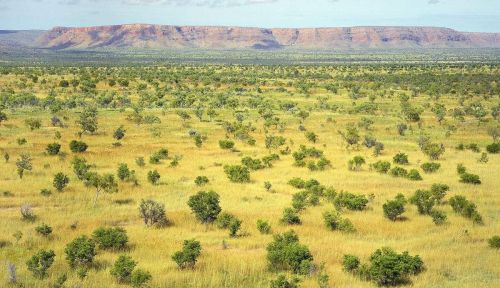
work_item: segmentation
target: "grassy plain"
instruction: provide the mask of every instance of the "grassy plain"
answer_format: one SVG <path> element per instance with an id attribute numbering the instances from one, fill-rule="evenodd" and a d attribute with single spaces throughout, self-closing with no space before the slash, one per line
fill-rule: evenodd
<path id="1" fill-rule="evenodd" d="M 208 86 L 214 91 L 231 94 L 241 103 L 237 110 L 247 111 L 245 120 L 257 129 L 250 134 L 257 140 L 255 147 L 236 140 L 236 152 L 219 149 L 218 140 L 226 138 L 226 132 L 218 121 L 200 121 L 194 116 L 184 123 L 175 112 L 182 109 L 193 115 L 191 108 L 163 107 L 146 108 L 144 113 L 159 116 L 161 124 L 136 124 L 126 120 L 131 108 L 100 108 L 98 134 L 81 136 L 90 147 L 82 156 L 95 165 L 95 171 L 115 173 L 119 163 L 126 163 L 136 171 L 140 186 L 119 182 L 119 193 L 102 195 L 96 207 L 92 206 L 93 190 L 85 187 L 74 175 L 70 162 L 74 155 L 69 150 L 69 142 L 77 137 L 80 128 L 76 125 L 80 109 L 64 109 L 56 113 L 69 127 L 63 128 L 50 126 L 51 113 L 47 109 L 30 107 L 4 109 L 10 119 L 0 124 L 0 151 L 10 153 L 10 162 L 0 164 L 0 192 L 10 191 L 12 196 L 0 195 L 0 239 L 10 243 L 0 249 L 0 260 L 17 264 L 19 281 L 26 287 L 48 287 L 61 273 L 68 273 L 67 287 L 125 287 L 110 276 L 109 269 L 120 253 L 100 251 L 96 257 L 97 266 L 81 281 L 64 259 L 64 246 L 79 235 L 89 235 L 99 226 L 122 226 L 130 237 L 128 253 L 139 263 L 138 267 L 150 271 L 153 277 L 150 287 L 267 287 L 276 274 L 267 271 L 266 248 L 273 235 L 261 235 L 256 228 L 256 219 L 268 219 L 274 234 L 295 229 L 302 243 L 309 247 L 317 264 L 324 263 L 332 287 L 373 287 L 374 283 L 362 281 L 342 270 L 341 262 L 344 254 L 358 255 L 365 263 L 373 251 L 384 246 L 420 255 L 427 270 L 412 279 L 414 287 L 497 287 L 500 283 L 499 251 L 488 247 L 487 239 L 500 232 L 499 162 L 498 154 L 488 154 L 489 163 L 478 163 L 480 153 L 454 149 L 460 143 L 477 143 L 483 152 L 492 141 L 486 129 L 499 124 L 489 114 L 480 126 L 470 115 L 462 122 L 446 116 L 444 125 L 439 125 L 430 109 L 424 109 L 420 126 L 412 122 L 413 130 L 400 137 L 395 126 L 402 121 L 398 93 L 412 94 L 403 83 L 390 83 L 381 88 L 370 88 L 369 83 L 376 82 L 377 73 L 414 73 L 409 69 L 380 70 L 369 68 L 347 73 L 340 68 L 296 68 L 304 74 L 319 72 L 334 76 L 327 80 L 316 79 L 307 96 L 294 86 L 298 80 L 285 73 L 280 79 L 257 66 L 253 68 L 259 84 L 245 86 L 247 92 L 235 93 L 233 84 L 179 79 L 191 91 Z M 266 128 L 256 109 L 242 104 L 253 96 L 258 85 L 262 91 L 261 96 L 275 104 L 281 101 L 292 101 L 311 113 L 302 125 L 319 136 L 319 142 L 311 144 L 298 128 L 300 120 L 291 113 L 275 109 L 275 113 L 285 125 L 283 131 L 268 127 L 268 133 L 288 138 L 287 145 L 295 152 L 302 143 L 322 150 L 333 166 L 321 172 L 294 166 L 292 155 L 284 155 L 270 168 L 251 172 L 251 184 L 232 184 L 223 172 L 223 164 L 239 164 L 243 156 L 262 157 L 270 153 L 264 146 Z M 301 213 L 302 225 L 291 226 L 280 223 L 283 209 L 290 206 L 292 195 L 299 191 L 286 183 L 293 177 L 314 178 L 324 185 L 347 191 L 374 196 L 365 211 L 355 212 L 346 210 L 343 215 L 351 220 L 357 231 L 351 234 L 326 230 L 321 213 L 334 207 L 324 199 L 319 206 L 310 207 Z M 484 220 L 485 225 L 474 225 L 470 220 L 455 214 L 449 205 L 439 207 L 448 215 L 448 222 L 440 227 L 433 224 L 431 217 L 419 215 L 414 205 L 407 205 L 406 220 L 393 222 L 383 217 L 382 204 L 400 192 L 409 198 L 416 189 L 429 189 L 434 182 L 450 185 L 448 196 L 463 195 L 475 203 Z M 213 190 L 220 194 L 222 208 L 243 220 L 241 236 L 230 239 L 227 231 L 198 223 L 186 204 L 189 197 L 201 190 Z M 423 181 L 412 181 L 374 172 L 365 164 L 360 172 L 348 171 L 347 161 L 358 154 L 364 156 L 368 164 L 380 160 L 391 161 L 397 152 L 408 153 L 410 163 L 406 168 L 417 168 L 423 177 Z M 62 100 L 72 97 L 78 90 L 58 87 L 61 76 L 71 80 L 71 75 L 56 69 L 55 73 L 38 76 L 47 80 L 47 84 L 31 83 L 19 86 L 21 75 L 0 75 L 0 88 L 31 92 L 43 100 L 53 89 Z M 356 149 L 347 149 L 338 132 L 351 123 L 358 123 L 362 116 L 374 120 L 371 130 L 359 129 L 360 135 L 372 134 L 386 146 L 380 157 L 373 156 L 372 150 L 361 145 Z M 322 87 L 327 83 L 345 83 L 349 73 L 366 73 L 375 77 L 370 81 L 353 80 L 369 95 L 376 94 L 377 111 L 373 113 L 349 113 L 352 107 L 368 101 L 367 97 L 355 100 L 349 97 L 349 88 L 341 87 L 333 94 Z M 150 198 L 165 204 L 168 218 L 174 224 L 164 229 L 147 228 L 139 217 L 138 206 L 140 200 Z M 426 133 L 436 142 L 443 143 L 447 150 L 439 161 L 441 168 L 436 174 L 424 174 L 419 165 L 429 160 L 419 149 L 417 140 L 420 133 Z M 27 271 L 25 261 L 41 248 L 55 250 L 56 260 L 46 280 L 37 280 Z M 182 247 L 183 240 L 193 238 L 201 242 L 203 250 L 194 270 L 179 270 L 170 256 Z M 169 167 L 169 159 L 158 165 L 136 166 L 135 158 L 142 156 L 146 159 L 159 148 L 167 148 L 171 156 L 182 156 L 178 167 Z M 441 102 L 449 109 L 459 105 L 458 94 L 444 94 L 437 100 L 423 92 L 410 100 L 413 106 L 426 107 L 426 103 Z M 128 88 L 110 87 L 103 79 L 97 83 L 96 91 L 128 92 L 133 102 L 138 102 L 137 84 L 146 82 L 134 76 Z M 434 68 L 436 74 L 485 73 L 499 78 L 499 67 L 465 68 Z M 17 176 L 15 162 L 21 153 L 30 153 L 34 169 L 21 179 Z M 462 162 L 469 171 L 481 177 L 482 185 L 461 184 L 455 167 Z M 221 71 L 246 79 L 245 67 L 204 66 L 193 69 L 211 69 L 215 75 Z M 52 188 L 52 178 L 59 171 L 70 176 L 70 183 L 62 193 Z M 499 95 L 495 92 L 487 98 L 471 94 L 466 101 L 479 100 L 489 111 L 499 103 Z M 20 206 L 26 203 L 33 205 L 37 220 L 32 223 L 21 220 Z M 122 124 L 127 131 L 121 147 L 113 147 L 113 131 Z M 33 228 L 45 222 L 54 228 L 53 236 L 48 239 L 39 236 Z M 192 127 L 208 137 L 199 149 L 187 132 Z M 64 155 L 46 156 L 45 147 L 52 142 L 61 143 Z M 147 182 L 147 171 L 157 169 L 161 175 L 160 185 L 154 186 Z M 220 108 L 215 119 L 233 121 L 233 109 Z M 27 118 L 42 119 L 42 128 L 32 131 L 24 124 Z M 211 181 L 206 187 L 197 187 L 193 180 L 199 175 L 206 175 Z M 302 277 L 302 287 L 317 287 L 316 277 Z M 339 109 L 318 108 L 318 97 L 327 97 L 327 102 Z M 39 195 L 42 188 L 52 189 L 52 197 Z M 7 284 L 7 273 L 1 272 L 0 287 Z M 12 235 L 19 230 L 24 236 L 17 242 Z M 27 138 L 27 145 L 18 145 L 17 138 Z M 264 188 L 265 180 L 273 184 L 269 193 Z M 189 68 L 175 67 L 171 70 L 189 72 Z M 60 141 L 53 136 L 57 130 L 62 134 Z M 165 97 L 171 99 L 174 92 L 170 90 Z M 286 87 L 286 92 L 278 91 L 277 87 Z M 115 201 L 129 199 L 124 205 Z M 174 89 L 182 89 L 167 81 Z M 116 76 L 120 68 L 110 73 Z M 457 129 L 450 132 L 450 124 Z"/>

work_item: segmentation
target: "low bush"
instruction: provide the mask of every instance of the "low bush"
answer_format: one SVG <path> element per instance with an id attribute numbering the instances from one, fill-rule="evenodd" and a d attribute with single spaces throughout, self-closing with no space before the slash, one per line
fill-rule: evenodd
<path id="1" fill-rule="evenodd" d="M 183 246 L 182 250 L 175 252 L 172 256 L 172 260 L 177 264 L 180 269 L 192 268 L 195 266 L 197 259 L 201 253 L 202 248 L 200 242 L 193 239 L 194 240 L 185 240 Z"/>
<path id="2" fill-rule="evenodd" d="M 408 173 L 407 178 L 414 181 L 419 181 L 423 179 L 418 171 L 419 170 L 414 169 L 411 169 Z"/>
<path id="3" fill-rule="evenodd" d="M 92 238 L 98 245 L 100 249 L 110 249 L 117 250 L 124 249 L 128 242 L 128 237 L 126 231 L 122 227 L 110 228 L 101 227 L 93 231 Z"/>
<path id="4" fill-rule="evenodd" d="M 258 231 L 262 234 L 269 234 L 271 231 L 271 227 L 269 223 L 267 221 L 259 219 L 258 221 L 257 219 L 257 227 Z"/>
<path id="5" fill-rule="evenodd" d="M 225 166 L 224 167 L 224 171 L 231 182 L 238 183 L 245 183 L 250 182 L 250 172 L 248 168 L 248 167 L 237 165 L 227 165 Z"/>
<path id="6" fill-rule="evenodd" d="M 395 177 L 407 177 L 408 173 L 408 171 L 406 169 L 399 167 L 396 166 L 390 170 L 390 174 Z"/>
<path id="7" fill-rule="evenodd" d="M 396 164 L 402 165 L 406 165 L 409 164 L 408 157 L 408 155 L 404 153 L 397 153 L 393 158 L 393 162 Z"/>
<path id="8" fill-rule="evenodd" d="M 59 154 L 61 146 L 60 144 L 56 143 L 52 143 L 47 145 L 46 151 L 48 155 L 55 155 Z"/>
<path id="9" fill-rule="evenodd" d="M 337 195 L 337 196 L 334 201 L 334 204 L 337 209 L 346 208 L 350 210 L 360 210 L 358 211 L 365 209 L 366 205 L 368 204 L 368 200 L 365 195 L 358 195 L 347 192 L 342 192 Z"/>
<path id="10" fill-rule="evenodd" d="M 488 239 L 489 246 L 496 249 L 500 248 L 500 236 L 496 235 L 496 236 L 491 237 L 493 238 Z"/>
<path id="11" fill-rule="evenodd" d="M 292 230 L 281 234 L 274 235 L 273 240 L 267 247 L 267 258 L 270 270 L 273 271 L 290 271 L 296 274 L 309 274 L 312 265 L 313 257 L 309 250 L 306 246 L 299 243 L 299 239 L 296 233 Z"/>
<path id="12" fill-rule="evenodd" d="M 479 224 L 483 224 L 483 221 L 481 215 L 477 212 L 475 204 L 468 200 L 463 196 L 458 195 L 449 199 L 449 203 L 454 211 L 454 212 L 472 220 L 474 223 Z"/>
<path id="13" fill-rule="evenodd" d="M 422 170 L 426 173 L 433 173 L 437 171 L 438 171 L 441 166 L 441 164 L 433 162 L 426 162 L 428 163 L 424 163 L 420 166 Z"/>
<path id="14" fill-rule="evenodd" d="M 293 225 L 301 224 L 300 216 L 294 208 L 285 208 L 283 212 L 283 216 L 281 220 L 281 222 L 286 224 Z"/>
<path id="15" fill-rule="evenodd" d="M 390 162 L 386 161 L 378 161 L 372 164 L 371 163 L 371 167 L 376 171 L 380 173 L 386 173 L 390 170 L 391 164 Z"/>
<path id="16" fill-rule="evenodd" d="M 394 221 L 405 212 L 405 205 L 407 202 L 405 198 L 402 194 L 399 194 L 394 200 L 390 200 L 383 204 L 383 209 L 385 217 L 391 220 L 392 221 Z"/>
<path id="17" fill-rule="evenodd" d="M 323 214 L 323 216 L 324 222 L 328 229 L 333 230 L 338 230 L 344 232 L 351 232 L 355 231 L 354 227 L 352 223 L 349 219 L 345 218 L 342 218 L 338 212 L 336 211 L 328 211 Z"/>
<path id="18" fill-rule="evenodd" d="M 486 148 L 487 152 L 492 154 L 496 154 L 500 152 L 500 142 L 496 142 L 498 143 L 493 143 L 486 146 Z"/>
<path id="19" fill-rule="evenodd" d="M 343 269 L 348 272 L 352 272 L 356 271 L 359 267 L 360 263 L 360 261 L 358 257 L 353 255 L 344 255 L 342 263 Z"/>
<path id="20" fill-rule="evenodd" d="M 70 145 L 70 150 L 74 153 L 81 153 L 85 152 L 88 148 L 88 145 L 84 142 L 82 141 L 72 140 L 69 145 Z"/>

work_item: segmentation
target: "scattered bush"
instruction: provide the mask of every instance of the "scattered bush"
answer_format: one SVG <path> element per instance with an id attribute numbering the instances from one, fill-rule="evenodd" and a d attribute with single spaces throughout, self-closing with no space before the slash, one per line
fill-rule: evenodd
<path id="1" fill-rule="evenodd" d="M 422 170 L 426 173 L 433 173 L 437 171 L 438 171 L 441 166 L 441 164 L 432 162 L 426 162 L 428 163 L 424 163 L 420 166 Z"/>
<path id="2" fill-rule="evenodd" d="M 70 150 L 74 153 L 82 153 L 86 151 L 88 147 L 88 146 L 85 142 L 81 141 L 73 140 L 70 143 Z"/>
<path id="3" fill-rule="evenodd" d="M 48 225 L 43 223 L 35 228 L 35 231 L 39 234 L 45 237 L 48 237 L 52 232 L 52 227 L 51 227 Z"/>
<path id="4" fill-rule="evenodd" d="M 442 202 L 442 201 L 446 195 L 447 191 L 449 191 L 449 186 L 445 184 L 433 184 L 431 188 L 431 191 L 434 199 L 436 200 L 437 204 L 441 204 Z"/>
<path id="5" fill-rule="evenodd" d="M 373 253 L 370 258 L 369 277 L 379 285 L 382 286 L 389 286 L 407 283 L 409 282 L 409 276 L 418 274 L 423 271 L 424 267 L 423 262 L 419 256 L 410 256 L 407 251 L 400 254 L 389 248 L 382 248 Z"/>
<path id="6" fill-rule="evenodd" d="M 224 166 L 224 171 L 228 177 L 231 182 L 239 183 L 243 183 L 250 182 L 250 172 L 248 168 L 244 166 L 236 165 L 228 165 Z"/>
<path id="7" fill-rule="evenodd" d="M 71 242 L 67 244 L 65 250 L 66 258 L 69 264 L 73 267 L 81 265 L 87 265 L 92 263 L 95 255 L 96 255 L 95 242 L 91 239 L 86 236 L 80 236 Z"/>
<path id="8" fill-rule="evenodd" d="M 393 158 L 393 162 L 396 164 L 402 165 L 406 165 L 409 164 L 408 157 L 408 155 L 404 153 L 397 153 Z"/>
<path id="9" fill-rule="evenodd" d="M 212 191 L 207 192 L 201 191 L 194 195 L 189 198 L 188 205 L 198 220 L 199 220 L 203 223 L 210 223 L 216 220 L 218 216 L 221 211 L 219 204 L 219 196 L 216 192 Z"/>
<path id="10" fill-rule="evenodd" d="M 161 176 L 157 170 L 151 170 L 153 171 L 149 171 L 147 175 L 147 178 L 150 183 L 154 185 L 157 185 L 159 180 L 161 177 Z"/>
<path id="11" fill-rule="evenodd" d="M 305 187 L 305 181 L 303 179 L 296 177 L 288 181 L 288 184 L 295 188 L 302 189 Z"/>
<path id="12" fill-rule="evenodd" d="M 164 204 L 159 203 L 153 200 L 146 200 L 142 199 L 139 207 L 140 215 L 144 222 L 148 226 L 155 226 L 162 227 L 168 225 L 168 220 L 166 216 Z"/>
<path id="13" fill-rule="evenodd" d="M 112 276 L 113 276 L 121 283 L 129 283 L 131 280 L 131 276 L 134 269 L 137 264 L 130 256 L 126 255 L 120 255 L 119 257 L 114 264 L 110 272 Z"/>
<path id="14" fill-rule="evenodd" d="M 299 215 L 295 209 L 293 208 L 285 208 L 283 212 L 283 216 L 281 220 L 283 223 L 291 225 L 296 225 L 301 224 L 301 221 Z"/>
<path id="15" fill-rule="evenodd" d="M 234 141 L 230 140 L 219 140 L 219 146 L 221 149 L 230 150 L 228 149 L 233 149 L 235 144 Z"/>
<path id="16" fill-rule="evenodd" d="M 395 177 L 407 177 L 408 173 L 408 171 L 406 169 L 399 167 L 396 166 L 390 170 L 390 174 Z"/>
<path id="17" fill-rule="evenodd" d="M 495 142 L 497 143 L 493 143 L 486 146 L 486 148 L 487 152 L 492 154 L 496 154 L 500 152 L 500 142 Z"/>
<path id="18" fill-rule="evenodd" d="M 324 222 L 328 229 L 333 230 L 337 230 L 345 232 L 352 232 L 355 230 L 353 225 L 349 219 L 345 218 L 341 218 L 339 213 L 335 211 L 328 211 L 323 214 L 323 216 Z"/>
<path id="19" fill-rule="evenodd" d="M 445 223 L 447 218 L 446 214 L 440 210 L 432 209 L 430 213 L 430 215 L 432 218 L 433 222 L 437 225 L 441 225 Z"/>
<path id="20" fill-rule="evenodd" d="M 137 269 L 133 271 L 130 278 L 130 282 L 132 286 L 136 288 L 141 287 L 143 287 L 147 282 L 151 281 L 152 277 L 150 273 L 144 270 L 140 269 Z"/>
<path id="21" fill-rule="evenodd" d="M 394 221 L 401 215 L 405 212 L 405 205 L 407 202 L 405 198 L 402 194 L 399 194 L 394 200 L 390 200 L 383 204 L 383 209 L 385 217 L 391 220 L 392 221 Z"/>
<path id="22" fill-rule="evenodd" d="M 430 214 L 431 211 L 435 203 L 436 202 L 432 192 L 427 190 L 422 190 L 418 189 L 410 199 L 410 203 L 416 205 L 419 213 L 422 214 Z"/>
<path id="23" fill-rule="evenodd" d="M 297 234 L 293 230 L 280 234 L 274 235 L 273 240 L 267 247 L 267 257 L 269 268 L 273 271 L 289 270 L 296 274 L 309 274 L 312 265 L 313 257 L 309 250 L 306 246 L 300 244 Z"/>
<path id="24" fill-rule="evenodd" d="M 60 144 L 56 143 L 50 143 L 52 144 L 48 144 L 46 150 L 48 155 L 55 155 L 59 154 L 61 146 Z"/>
<path id="25" fill-rule="evenodd" d="M 411 180 L 418 181 L 422 180 L 422 178 L 419 172 L 415 169 L 411 169 L 408 173 L 407 178 Z"/>
<path id="26" fill-rule="evenodd" d="M 448 201 L 455 213 L 457 213 L 465 217 L 470 219 L 476 224 L 483 224 L 483 221 L 481 215 L 477 212 L 475 204 L 468 200 L 463 196 L 458 195 L 449 199 L 449 201 Z"/>
<path id="27" fill-rule="evenodd" d="M 124 249 L 128 242 L 128 237 L 126 232 L 124 228 L 119 227 L 113 228 L 108 228 L 100 227 L 93 232 L 92 236 L 93 240 L 97 243 L 100 249 L 112 249 L 117 250 Z"/>
<path id="28" fill-rule="evenodd" d="M 55 254 L 53 250 L 40 250 L 29 259 L 26 264 L 27 264 L 28 270 L 32 272 L 35 277 L 41 279 L 47 277 L 47 271 L 54 262 Z"/>
<path id="29" fill-rule="evenodd" d="M 285 276 L 287 275 L 280 274 L 278 277 L 270 282 L 270 288 L 299 288 L 300 279 L 297 277 L 293 277 L 289 279 Z"/>
<path id="30" fill-rule="evenodd" d="M 390 169 L 391 165 L 390 162 L 386 161 L 378 161 L 372 164 L 371 163 L 371 167 L 376 171 L 380 173 L 387 173 Z"/>
<path id="31" fill-rule="evenodd" d="M 368 200 L 365 195 L 357 195 L 347 192 L 342 192 L 337 195 L 337 196 L 334 201 L 334 204 L 337 209 L 340 209 L 344 207 L 350 210 L 358 210 L 360 211 L 364 209 L 368 203 Z"/>
<path id="32" fill-rule="evenodd" d="M 492 237 L 493 238 L 488 239 L 489 246 L 496 249 L 500 248 L 500 236 L 496 235 Z"/>
<path id="33" fill-rule="evenodd" d="M 193 268 L 196 263 L 197 259 L 201 253 L 202 248 L 200 242 L 195 240 L 185 240 L 183 245 L 183 249 L 174 253 L 172 259 L 176 262 L 180 269 Z"/>
<path id="34" fill-rule="evenodd" d="M 57 189 L 56 190 L 60 192 L 66 187 L 69 182 L 69 178 L 64 174 L 62 172 L 55 174 L 53 181 L 53 187 Z"/>
<path id="35" fill-rule="evenodd" d="M 355 156 L 354 158 L 348 161 L 348 169 L 352 171 L 357 171 L 361 170 L 361 166 L 366 163 L 364 158 L 361 156 Z"/>
<path id="36" fill-rule="evenodd" d="M 257 228 L 261 234 L 269 234 L 271 231 L 271 227 L 268 222 L 264 220 L 258 219 L 257 222 Z"/>
<path id="37" fill-rule="evenodd" d="M 194 181 L 197 186 L 203 186 L 209 183 L 209 181 L 208 177 L 204 176 L 197 176 L 195 180 L 196 181 Z"/>
<path id="38" fill-rule="evenodd" d="M 360 263 L 360 261 L 358 257 L 353 255 L 344 255 L 342 263 L 343 269 L 348 272 L 352 272 L 356 271 L 359 267 Z"/>
<path id="39" fill-rule="evenodd" d="M 477 185 L 481 184 L 480 177 L 477 175 L 465 172 L 461 174 L 460 175 L 460 182 L 464 183 Z"/>

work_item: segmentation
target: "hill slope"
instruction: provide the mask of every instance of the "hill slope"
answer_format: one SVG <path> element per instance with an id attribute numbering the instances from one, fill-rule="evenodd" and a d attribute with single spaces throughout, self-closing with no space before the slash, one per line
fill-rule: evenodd
<path id="1" fill-rule="evenodd" d="M 340 28 L 302 28 L 298 29 L 288 28 L 267 29 L 259 28 L 225 27 L 191 26 L 167 26 L 143 24 L 129 24 L 125 25 L 101 26 L 77 28 L 57 27 L 38 36 L 36 45 L 46 48 L 57 49 L 132 48 L 143 49 L 276 49 L 289 47 L 299 50 L 365 49 L 436 48 L 500 48 L 500 33 L 480 33 L 460 32 L 447 28 L 425 27 L 362 27 Z"/>

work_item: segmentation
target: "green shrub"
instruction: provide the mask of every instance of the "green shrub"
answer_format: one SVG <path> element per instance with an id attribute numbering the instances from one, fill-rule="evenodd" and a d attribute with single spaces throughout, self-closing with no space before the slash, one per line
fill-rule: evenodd
<path id="1" fill-rule="evenodd" d="M 382 161 L 380 160 L 376 162 L 372 164 L 371 163 L 371 167 L 376 171 L 380 173 L 387 173 L 390 169 L 391 165 L 390 162 L 386 161 Z"/>
<path id="2" fill-rule="evenodd" d="M 355 156 L 354 158 L 348 161 L 348 169 L 352 171 L 357 171 L 361 170 L 362 165 L 366 163 L 365 160 L 362 156 Z"/>
<path id="3" fill-rule="evenodd" d="M 445 223 L 447 218 L 446 214 L 440 210 L 432 209 L 430 213 L 430 217 L 431 216 L 434 223 L 434 224 L 439 225 L 441 225 Z"/>
<path id="4" fill-rule="evenodd" d="M 492 237 L 493 238 L 488 239 L 489 246 L 496 249 L 500 248 L 500 236 L 496 235 Z"/>
<path id="5" fill-rule="evenodd" d="M 408 179 L 416 181 L 419 181 L 423 179 L 418 171 L 419 170 L 413 169 L 411 169 L 408 174 L 407 177 Z"/>
<path id="6" fill-rule="evenodd" d="M 64 174 L 61 171 L 54 176 L 53 183 L 53 187 L 57 189 L 56 190 L 60 192 L 66 187 L 69 182 L 69 178 Z"/>
<path id="7" fill-rule="evenodd" d="M 242 158 L 241 163 L 245 166 L 252 170 L 257 170 L 265 168 L 260 159 L 254 159 L 250 157 L 247 156 L 247 157 Z"/>
<path id="8" fill-rule="evenodd" d="M 328 211 L 323 214 L 323 216 L 324 222 L 328 229 L 333 230 L 337 230 L 345 232 L 352 232 L 355 230 L 354 227 L 349 219 L 345 218 L 341 218 L 339 213 L 336 211 Z"/>
<path id="9" fill-rule="evenodd" d="M 288 181 L 288 184 L 295 188 L 302 189 L 305 187 L 305 181 L 303 179 L 296 177 Z"/>
<path id="10" fill-rule="evenodd" d="M 235 216 L 226 212 L 223 212 L 218 215 L 216 220 L 215 221 L 216 226 L 220 229 L 225 229 L 229 228 L 229 226 L 232 220 L 235 219 Z"/>
<path id="11" fill-rule="evenodd" d="M 27 264 L 28 270 L 32 272 L 34 276 L 40 279 L 47 277 L 47 271 L 54 262 L 55 254 L 53 250 L 40 250 L 29 259 L 26 264 Z"/>
<path id="12" fill-rule="evenodd" d="M 224 171 L 228 177 L 231 182 L 240 183 L 245 183 L 250 182 L 250 172 L 248 168 L 244 166 L 236 165 L 228 165 L 224 166 Z"/>
<path id="13" fill-rule="evenodd" d="M 56 143 L 50 143 L 52 144 L 48 144 L 46 150 L 48 155 L 55 155 L 59 154 L 61 146 L 60 144 Z"/>
<path id="14" fill-rule="evenodd" d="M 307 201 L 309 194 L 307 191 L 302 191 L 295 193 L 292 197 L 292 207 L 297 211 L 299 211 L 304 210 L 307 204 Z"/>
<path id="15" fill-rule="evenodd" d="M 201 191 L 194 195 L 189 198 L 188 205 L 198 220 L 199 220 L 203 223 L 210 223 L 216 220 L 218 216 L 221 211 L 219 204 L 219 196 L 216 192 L 212 191 L 207 192 Z"/>
<path id="16" fill-rule="evenodd" d="M 159 203 L 153 200 L 146 200 L 142 199 L 139 208 L 140 215 L 144 222 L 148 226 L 153 226 L 162 227 L 168 225 L 168 220 L 166 216 L 164 204 Z"/>
<path id="17" fill-rule="evenodd" d="M 292 277 L 289 279 L 285 276 L 287 275 L 280 274 L 278 277 L 270 282 L 270 288 L 299 288 L 300 279 L 297 277 Z"/>
<path id="18" fill-rule="evenodd" d="M 334 204 L 337 209 L 346 208 L 350 210 L 359 210 L 359 211 L 364 209 L 368 203 L 368 199 L 363 195 L 357 195 L 347 192 L 342 192 L 337 195 L 337 196 L 334 201 Z"/>
<path id="19" fill-rule="evenodd" d="M 445 184 L 433 184 L 431 188 L 431 191 L 433 195 L 433 198 L 436 200 L 437 204 L 440 204 L 446 195 L 447 191 L 449 191 L 449 186 Z"/>
<path id="20" fill-rule="evenodd" d="M 496 154 L 500 152 L 500 142 L 496 142 L 498 143 L 493 143 L 486 146 L 486 148 L 487 152 L 492 154 Z"/>
<path id="21" fill-rule="evenodd" d="M 301 221 L 299 215 L 295 209 L 288 207 L 290 208 L 285 208 L 283 212 L 283 216 L 281 220 L 283 223 L 293 225 L 301 224 Z"/>
<path id="22" fill-rule="evenodd" d="M 432 162 L 426 162 L 428 163 L 424 163 L 420 166 L 422 170 L 426 173 L 433 173 L 437 171 L 438 171 L 441 166 L 441 164 Z"/>
<path id="23" fill-rule="evenodd" d="M 273 240 L 267 247 L 267 258 L 270 270 L 275 271 L 284 271 L 282 270 L 290 271 L 296 274 L 308 274 L 312 264 L 313 257 L 309 250 L 306 246 L 300 244 L 297 234 L 293 230 L 280 234 L 274 235 Z"/>
<path id="24" fill-rule="evenodd" d="M 422 190 L 418 189 L 410 199 L 410 203 L 416 205 L 419 213 L 422 214 L 429 214 L 431 211 L 435 203 L 435 199 L 433 196 L 432 192 L 427 190 Z"/>
<path id="25" fill-rule="evenodd" d="M 370 265 L 368 269 L 369 275 L 371 279 L 381 286 L 390 286 L 407 283 L 409 282 L 409 276 L 418 274 L 423 271 L 424 267 L 423 262 L 419 256 L 410 256 L 407 251 L 400 254 L 389 248 L 382 248 L 373 253 L 370 258 Z"/>
<path id="26" fill-rule="evenodd" d="M 230 221 L 228 226 L 229 230 L 230 234 L 229 232 L 230 237 L 236 237 L 239 230 L 241 226 L 242 221 L 238 219 L 235 217 L 233 217 Z"/>
<path id="27" fill-rule="evenodd" d="M 151 281 L 152 277 L 150 273 L 144 270 L 140 269 L 137 269 L 133 271 L 130 278 L 130 282 L 132 286 L 136 288 L 141 287 L 143 287 L 147 282 Z"/>
<path id="28" fill-rule="evenodd" d="M 92 263 L 95 255 L 96 255 L 95 242 L 91 239 L 86 236 L 80 236 L 71 242 L 67 244 L 65 250 L 66 258 L 70 266 L 74 267 L 78 265 L 87 265 Z"/>
<path id="29" fill-rule="evenodd" d="M 233 149 L 235 144 L 234 141 L 230 140 L 219 140 L 219 146 L 221 149 L 230 150 L 228 149 Z"/>
<path id="30" fill-rule="evenodd" d="M 402 165 L 406 165 L 409 164 L 408 157 L 408 155 L 404 153 L 397 153 L 393 158 L 393 162 L 396 164 Z"/>
<path id="31" fill-rule="evenodd" d="M 41 224 L 35 228 L 35 231 L 39 234 L 45 237 L 49 236 L 52 232 L 52 227 L 46 224 Z"/>
<path id="32" fill-rule="evenodd" d="M 157 185 L 159 180 L 161 177 L 161 176 L 157 170 L 151 170 L 153 171 L 149 171 L 147 175 L 147 178 L 150 183 L 154 185 Z"/>
<path id="33" fill-rule="evenodd" d="M 269 234 L 271 231 L 271 227 L 270 225 L 267 221 L 259 219 L 257 221 L 257 228 L 261 234 Z"/>
<path id="34" fill-rule="evenodd" d="M 483 221 L 481 215 L 477 212 L 475 204 L 468 200 L 463 196 L 457 195 L 458 196 L 451 197 L 448 201 L 455 213 L 459 214 L 467 218 L 471 219 L 474 223 L 479 224 L 483 224 Z"/>
<path id="35" fill-rule="evenodd" d="M 405 212 L 405 205 L 407 202 L 403 195 L 399 194 L 396 198 L 395 200 L 390 200 L 383 204 L 383 209 L 385 217 L 391 220 L 392 221 L 394 221 L 401 215 Z"/>
<path id="36" fill-rule="evenodd" d="M 457 168 L 457 173 L 460 175 L 466 173 L 466 169 L 464 165 L 462 164 L 458 164 L 456 170 Z"/>
<path id="37" fill-rule="evenodd" d="M 118 168 L 117 170 L 117 174 L 118 178 L 122 181 L 124 181 L 130 178 L 132 173 L 128 167 L 128 165 L 124 163 L 120 163 Z"/>
<path id="38" fill-rule="evenodd" d="M 70 150 L 74 153 L 82 153 L 86 151 L 88 147 L 88 146 L 85 142 L 81 141 L 73 140 L 70 143 Z"/>
<path id="39" fill-rule="evenodd" d="M 197 176 L 195 180 L 196 181 L 194 181 L 197 186 L 203 186 L 209 183 L 209 181 L 208 177 L 204 176 Z"/>
<path id="40" fill-rule="evenodd" d="M 348 272 L 352 272 L 357 270 L 359 268 L 360 262 L 359 258 L 357 256 L 351 255 L 344 255 L 343 258 L 342 265 L 344 270 Z"/>
<path id="41" fill-rule="evenodd" d="M 194 240 L 185 240 L 183 245 L 183 249 L 174 253 L 172 257 L 173 261 L 177 264 L 180 269 L 193 268 L 196 263 L 197 259 L 201 253 L 202 248 L 200 242 L 193 239 Z"/>
<path id="42" fill-rule="evenodd" d="M 100 227 L 93 232 L 92 236 L 93 240 L 97 243 L 100 249 L 112 249 L 117 250 L 125 248 L 128 242 L 128 237 L 126 232 L 124 228 L 119 227 L 113 228 L 108 228 Z"/>
<path id="43" fill-rule="evenodd" d="M 480 177 L 477 175 L 465 172 L 461 174 L 460 175 L 460 182 L 464 183 L 477 185 L 481 184 Z"/>
<path id="44" fill-rule="evenodd" d="M 390 170 L 390 174 L 395 177 L 405 177 L 405 179 L 408 175 L 408 171 L 406 169 L 399 167 L 396 166 Z"/>
<path id="45" fill-rule="evenodd" d="M 119 257 L 114 264 L 110 272 L 112 276 L 116 278 L 118 282 L 123 283 L 129 283 L 131 280 L 131 276 L 134 269 L 137 264 L 130 256 L 126 255 L 120 255 Z"/>

